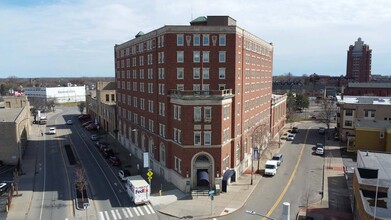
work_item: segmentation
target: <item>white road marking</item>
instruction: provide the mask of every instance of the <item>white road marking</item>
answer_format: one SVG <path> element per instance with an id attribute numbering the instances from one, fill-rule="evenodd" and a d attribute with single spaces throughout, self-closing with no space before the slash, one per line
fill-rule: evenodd
<path id="1" fill-rule="evenodd" d="M 150 204 L 146 205 L 150 208 L 151 212 L 155 214 L 155 211 L 154 211 L 152 206 Z"/>
<path id="2" fill-rule="evenodd" d="M 141 207 L 137 207 L 137 208 L 141 215 L 145 215 L 144 214 L 142 210 Z"/>
<path id="3" fill-rule="evenodd" d="M 127 215 L 126 209 L 122 209 L 123 215 L 124 213 L 125 218 L 129 218 L 128 213 Z"/>
<path id="4" fill-rule="evenodd" d="M 147 213 L 147 214 L 151 214 L 147 206 L 143 206 Z"/>
<path id="5" fill-rule="evenodd" d="M 118 209 L 115 210 L 115 211 L 118 216 L 118 219 L 122 219 L 122 216 L 120 214 Z"/>
<path id="6" fill-rule="evenodd" d="M 105 220 L 103 212 L 99 212 L 99 215 L 101 220 Z"/>
<path id="7" fill-rule="evenodd" d="M 109 215 L 107 211 L 104 212 L 107 220 L 111 220 L 110 219 Z"/>
<path id="8" fill-rule="evenodd" d="M 128 207 L 127 209 L 126 207 L 126 210 L 131 218 L 132 216 L 133 218 L 133 215 Z"/>
<path id="9" fill-rule="evenodd" d="M 117 220 L 117 218 L 116 214 L 114 210 L 111 210 L 111 213 L 114 219 L 115 220 Z"/>
<path id="10" fill-rule="evenodd" d="M 133 209 L 137 216 L 141 216 L 140 215 L 136 207 L 133 207 Z"/>

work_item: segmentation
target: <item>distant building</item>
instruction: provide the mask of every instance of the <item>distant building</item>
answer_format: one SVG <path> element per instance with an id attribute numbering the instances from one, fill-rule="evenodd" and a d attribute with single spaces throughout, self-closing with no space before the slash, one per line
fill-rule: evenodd
<path id="1" fill-rule="evenodd" d="M 28 98 L 31 103 L 41 102 L 44 106 L 48 101 L 52 100 L 56 103 L 61 103 L 78 102 L 85 101 L 86 94 L 86 90 L 85 86 L 71 86 L 69 87 L 30 87 L 24 88 L 24 93 Z"/>
<path id="2" fill-rule="evenodd" d="M 276 136 L 281 129 L 285 127 L 286 121 L 286 116 L 287 98 L 287 94 L 281 95 L 272 94 L 271 107 L 271 120 L 270 124 L 272 125 L 271 129 L 271 133 L 272 137 Z"/>
<path id="3" fill-rule="evenodd" d="M 391 161 L 391 154 L 387 153 L 382 153 L 367 151 L 357 151 L 357 167 L 353 175 L 353 211 L 354 219 L 366 220 L 379 219 L 391 219 Z"/>
<path id="4" fill-rule="evenodd" d="M 389 131 L 386 125 L 391 124 L 391 97 L 346 96 L 337 96 L 337 126 L 340 137 L 342 141 L 347 141 L 347 146 L 348 150 L 352 151 L 369 149 L 376 150 L 386 150 L 387 146 L 383 142 L 388 139 L 384 137 Z M 363 136 L 357 137 L 360 135 L 365 135 Z"/>
<path id="5" fill-rule="evenodd" d="M 360 39 L 362 38 L 358 38 L 354 45 L 350 45 L 349 49 L 347 53 L 347 68 L 346 77 L 349 78 L 353 79 L 358 82 L 369 82 L 371 79 L 371 67 L 372 55 L 372 51 L 367 44 L 363 44 L 365 43 Z"/>
<path id="6" fill-rule="evenodd" d="M 365 83 L 348 83 L 348 85 L 344 89 L 344 93 L 345 95 L 356 96 L 391 96 L 391 82 L 367 82 Z"/>
<path id="7" fill-rule="evenodd" d="M 89 113 L 96 124 L 100 126 L 99 128 L 115 136 L 114 130 L 117 128 L 116 123 L 116 86 L 115 82 L 102 82 L 98 81 L 94 87 L 97 90 L 90 90 L 86 97 L 86 107 L 87 113 Z"/>
<path id="8" fill-rule="evenodd" d="M 271 127 L 270 123 L 272 88 L 273 45 L 236 25 L 236 21 L 228 16 L 198 17 L 187 25 L 167 25 L 147 33 L 139 32 L 133 39 L 115 46 L 115 74 L 117 86 L 117 104 L 119 139 L 124 146 L 131 149 L 132 154 L 142 159 L 144 151 L 149 153 L 149 165 L 151 169 L 176 185 L 179 189 L 186 191 L 193 189 L 207 189 L 217 184 L 226 172 L 225 179 L 241 175 L 251 164 L 252 148 L 262 146 L 253 140 L 253 131 L 261 127 L 268 129 L 263 135 L 270 135 Z"/>
<path id="9" fill-rule="evenodd" d="M 1 139 L 0 144 L 0 159 L 4 164 L 13 165 L 17 165 L 21 163 L 21 160 L 27 145 L 27 139 L 30 134 L 30 106 L 25 95 L 20 97 L 3 97 L 5 103 L 4 108 L 0 108 L 0 135 Z"/>

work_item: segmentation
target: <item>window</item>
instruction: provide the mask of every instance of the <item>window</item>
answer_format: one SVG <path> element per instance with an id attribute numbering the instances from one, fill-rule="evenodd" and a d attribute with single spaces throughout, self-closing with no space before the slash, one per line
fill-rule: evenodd
<path id="1" fill-rule="evenodd" d="M 209 79 L 209 68 L 203 68 L 202 71 L 203 75 L 203 79 Z"/>
<path id="2" fill-rule="evenodd" d="M 198 34 L 194 34 L 193 37 L 193 46 L 200 46 L 200 35 Z"/>
<path id="3" fill-rule="evenodd" d="M 209 46 L 209 34 L 204 34 L 203 37 L 203 46 Z"/>
<path id="4" fill-rule="evenodd" d="M 201 145 L 201 132 L 197 131 L 198 132 L 194 132 L 194 145 Z"/>
<path id="5" fill-rule="evenodd" d="M 205 131 L 204 134 L 204 145 L 211 145 L 211 131 Z"/>
<path id="6" fill-rule="evenodd" d="M 141 116 L 140 117 L 140 123 L 141 127 L 145 128 L 145 117 Z"/>
<path id="7" fill-rule="evenodd" d="M 161 79 L 165 79 L 165 73 L 164 68 L 159 68 L 158 71 L 159 75 L 158 78 Z"/>
<path id="8" fill-rule="evenodd" d="M 154 132 L 154 121 L 150 119 L 149 119 L 148 123 L 149 121 L 149 128 L 148 126 L 149 131 Z"/>
<path id="9" fill-rule="evenodd" d="M 182 134 L 181 136 L 182 133 L 180 129 L 178 129 L 177 132 L 178 132 L 177 135 L 177 139 L 178 143 L 183 143 L 181 142 L 182 138 L 181 139 Z"/>
<path id="10" fill-rule="evenodd" d="M 225 68 L 219 68 L 219 79 L 225 79 L 226 73 L 225 72 Z"/>
<path id="11" fill-rule="evenodd" d="M 193 68 L 193 79 L 200 79 L 200 68 Z"/>
<path id="12" fill-rule="evenodd" d="M 158 90 L 159 88 L 158 94 L 160 95 L 164 95 L 165 93 L 165 84 L 160 84 L 159 82 L 158 87 L 159 85 Z"/>
<path id="13" fill-rule="evenodd" d="M 181 106 L 175 105 L 174 106 L 174 119 L 176 119 L 180 121 L 181 119 Z"/>
<path id="14" fill-rule="evenodd" d="M 183 46 L 184 44 L 184 38 L 183 34 L 178 34 L 177 37 L 177 46 Z"/>
<path id="15" fill-rule="evenodd" d="M 209 63 L 209 51 L 203 51 L 202 54 L 202 62 L 205 63 Z"/>
<path id="16" fill-rule="evenodd" d="M 159 156 L 160 154 L 160 159 L 159 159 L 162 164 L 165 165 L 166 163 L 166 153 L 165 146 L 162 142 L 160 145 L 160 152 Z"/>
<path id="17" fill-rule="evenodd" d="M 182 161 L 181 159 L 175 156 L 174 158 L 175 160 L 175 168 L 174 169 L 179 173 L 181 173 Z"/>
<path id="18" fill-rule="evenodd" d="M 201 107 L 194 107 L 194 121 L 196 122 L 200 122 L 201 120 Z"/>
<path id="19" fill-rule="evenodd" d="M 224 34 L 220 34 L 219 37 L 219 46 L 226 46 L 226 35 Z"/>
<path id="20" fill-rule="evenodd" d="M 177 90 L 180 91 L 184 91 L 184 85 L 182 84 L 177 84 L 176 87 Z"/>
<path id="21" fill-rule="evenodd" d="M 140 99 L 140 108 L 141 110 L 145 110 L 145 99 L 141 98 Z"/>
<path id="22" fill-rule="evenodd" d="M 353 116 L 353 110 L 349 109 L 346 109 L 345 112 L 345 116 Z"/>
<path id="23" fill-rule="evenodd" d="M 200 61 L 200 51 L 193 51 L 193 62 L 195 63 L 199 63 Z"/>
<path id="24" fill-rule="evenodd" d="M 159 135 L 163 137 L 167 136 L 165 134 L 165 125 L 160 123 L 159 124 Z"/>
<path id="25" fill-rule="evenodd" d="M 165 103 L 161 102 L 159 102 L 159 115 L 161 116 L 165 116 Z"/>
<path id="26" fill-rule="evenodd" d="M 106 100 L 108 103 L 109 99 L 109 94 L 106 94 Z"/>
<path id="27" fill-rule="evenodd" d="M 153 103 L 153 101 L 152 100 L 148 100 L 148 111 L 152 113 L 154 112 Z"/>
<path id="28" fill-rule="evenodd" d="M 225 84 L 219 84 L 218 87 L 219 85 L 219 90 L 225 90 Z"/>
<path id="29" fill-rule="evenodd" d="M 152 94 L 153 92 L 153 83 L 148 83 L 148 93 Z M 160 85 L 160 84 L 159 83 L 159 85 Z"/>
<path id="30" fill-rule="evenodd" d="M 225 105 L 223 108 L 223 110 L 224 120 L 229 119 L 230 111 L 230 106 L 229 105 Z"/>
<path id="31" fill-rule="evenodd" d="M 212 111 L 211 107 L 205 107 L 204 110 L 204 121 L 206 122 L 210 122 L 211 120 L 212 114 L 211 116 L 211 111 Z"/>
<path id="32" fill-rule="evenodd" d="M 183 63 L 184 61 L 184 51 L 177 51 L 177 63 Z"/>
<path id="33" fill-rule="evenodd" d="M 200 90 L 201 90 L 200 84 L 193 84 L 193 88 L 194 94 L 200 94 Z"/>
<path id="34" fill-rule="evenodd" d="M 352 121 L 348 120 L 345 120 L 345 126 L 352 127 Z"/>
<path id="35" fill-rule="evenodd" d="M 177 68 L 177 79 L 184 79 L 184 68 Z"/>
<path id="36" fill-rule="evenodd" d="M 226 61 L 226 52 L 224 51 L 219 51 L 219 63 L 225 63 Z"/>
<path id="37" fill-rule="evenodd" d="M 173 136 L 174 134 L 173 139 L 176 143 L 177 141 L 177 130 L 179 129 L 175 128 L 174 129 Z"/>
<path id="38" fill-rule="evenodd" d="M 364 110 L 365 112 L 365 118 L 374 118 L 375 116 L 375 110 Z"/>

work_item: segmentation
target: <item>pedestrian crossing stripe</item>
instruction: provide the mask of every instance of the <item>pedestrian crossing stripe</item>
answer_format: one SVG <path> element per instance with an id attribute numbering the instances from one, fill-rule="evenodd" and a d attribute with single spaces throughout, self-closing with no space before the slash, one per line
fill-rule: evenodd
<path id="1" fill-rule="evenodd" d="M 135 212 L 137 216 L 141 216 L 140 215 L 136 207 L 133 207 L 133 211 Z"/>
<path id="2" fill-rule="evenodd" d="M 118 219 L 122 219 L 121 215 L 120 214 L 118 209 L 116 210 L 115 211 L 118 216 Z"/>
<path id="3" fill-rule="evenodd" d="M 138 216 L 142 216 L 146 214 L 146 215 L 155 214 L 155 212 L 150 204 L 147 204 L 143 206 L 129 207 L 120 209 L 116 209 L 105 211 L 100 211 L 99 214 L 98 219 L 101 220 L 116 220 L 129 219 Z M 69 219 L 64 219 L 67 220 Z"/>
<path id="4" fill-rule="evenodd" d="M 126 208 L 126 210 L 131 218 L 132 216 L 133 218 L 133 215 L 129 208 Z"/>
<path id="5" fill-rule="evenodd" d="M 126 209 L 122 209 L 123 213 L 125 217 L 125 218 L 129 218 L 128 214 L 127 213 Z"/>
<path id="6" fill-rule="evenodd" d="M 137 207 L 137 208 L 141 215 L 145 215 L 144 214 L 142 210 L 141 207 Z"/>
<path id="7" fill-rule="evenodd" d="M 117 217 L 114 210 L 111 210 L 111 213 L 114 219 L 115 220 L 117 220 Z"/>

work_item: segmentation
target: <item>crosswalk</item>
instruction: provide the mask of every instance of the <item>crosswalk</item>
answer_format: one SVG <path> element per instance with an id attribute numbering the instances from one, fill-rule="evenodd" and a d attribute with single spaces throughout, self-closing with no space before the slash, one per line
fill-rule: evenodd
<path id="1" fill-rule="evenodd" d="M 132 207 L 122 208 L 118 209 L 114 209 L 106 211 L 100 211 L 99 214 L 99 220 L 113 220 L 130 219 L 134 217 L 142 216 L 146 215 L 155 214 L 155 212 L 150 204 L 145 204 L 147 205 Z"/>

